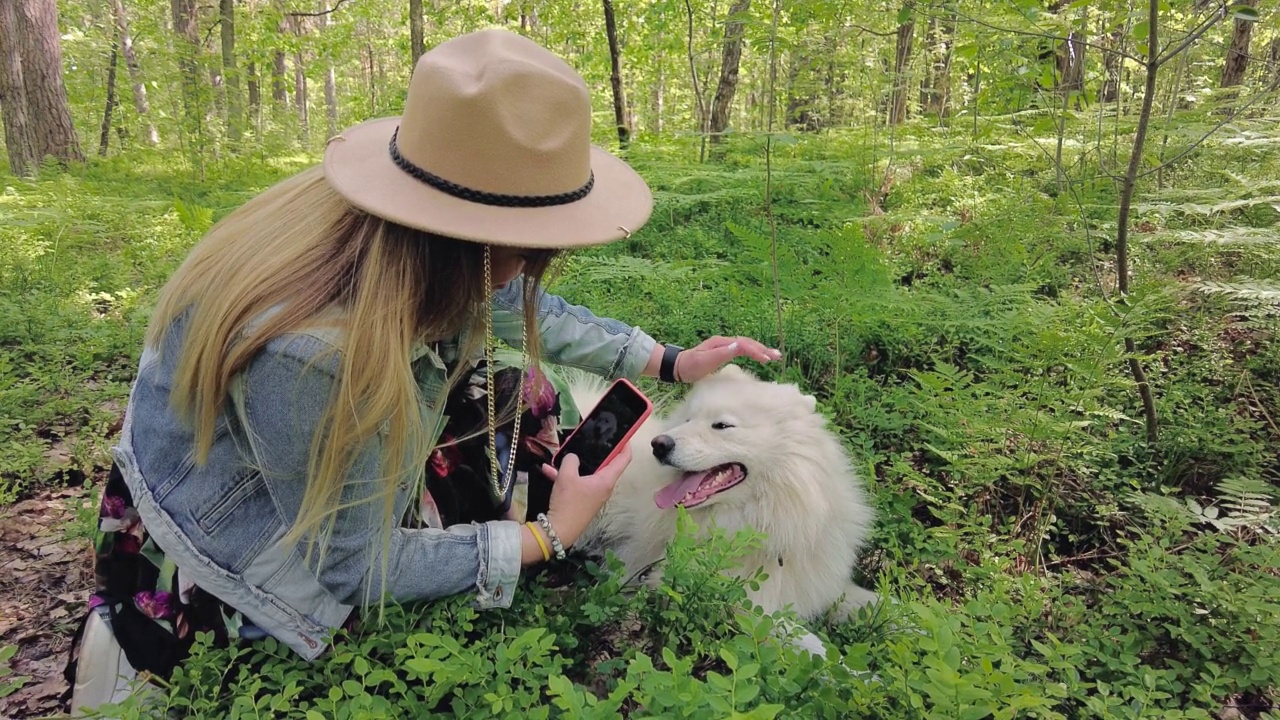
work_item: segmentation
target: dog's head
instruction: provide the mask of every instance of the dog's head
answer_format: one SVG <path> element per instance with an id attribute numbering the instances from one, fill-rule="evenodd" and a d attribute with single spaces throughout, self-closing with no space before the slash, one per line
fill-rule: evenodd
<path id="1" fill-rule="evenodd" d="M 757 502 L 770 493 L 769 478 L 789 474 L 774 472 L 780 463 L 789 463 L 788 455 L 807 452 L 806 444 L 824 442 L 823 419 L 816 411 L 816 398 L 801 392 L 797 386 L 762 381 L 733 364 L 694 385 L 685 400 L 670 413 L 663 425 L 664 431 L 651 441 L 654 459 L 672 470 L 675 478 L 655 493 L 654 500 L 659 508 L 668 509 L 678 505 L 688 508 L 735 502 Z"/>

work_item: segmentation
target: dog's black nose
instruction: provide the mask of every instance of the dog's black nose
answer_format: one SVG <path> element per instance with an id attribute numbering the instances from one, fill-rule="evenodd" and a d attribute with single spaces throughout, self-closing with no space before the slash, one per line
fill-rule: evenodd
<path id="1" fill-rule="evenodd" d="M 664 459 L 671 453 L 675 446 L 675 440 L 668 435 L 663 434 L 656 437 L 651 441 L 652 450 L 655 457 L 660 460 Z"/>

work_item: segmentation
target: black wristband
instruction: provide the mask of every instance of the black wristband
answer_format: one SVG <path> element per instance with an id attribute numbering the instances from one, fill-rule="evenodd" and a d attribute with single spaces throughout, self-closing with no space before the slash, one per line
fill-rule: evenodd
<path id="1" fill-rule="evenodd" d="M 684 349 L 676 345 L 664 345 L 664 351 L 660 365 L 659 376 L 660 380 L 671 383 L 677 381 L 674 373 L 675 369 L 676 359 L 679 354 Z"/>

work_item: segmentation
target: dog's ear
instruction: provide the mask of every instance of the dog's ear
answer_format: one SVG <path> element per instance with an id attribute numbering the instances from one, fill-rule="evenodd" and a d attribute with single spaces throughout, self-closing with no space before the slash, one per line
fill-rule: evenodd
<path id="1" fill-rule="evenodd" d="M 738 365 L 730 363 L 715 373 L 714 377 L 729 380 L 747 380 L 756 379 L 756 376 L 744 368 Z"/>
<path id="2" fill-rule="evenodd" d="M 802 398 L 805 402 L 807 408 L 809 412 L 816 412 L 817 406 L 816 396 L 809 394 L 802 394 Z"/>

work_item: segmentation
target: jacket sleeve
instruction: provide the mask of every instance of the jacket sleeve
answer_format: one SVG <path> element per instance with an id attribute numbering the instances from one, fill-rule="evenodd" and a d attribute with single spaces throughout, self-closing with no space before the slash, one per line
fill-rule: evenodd
<path id="1" fill-rule="evenodd" d="M 656 347 L 656 341 L 640 329 L 612 319 L 598 317 L 585 307 L 570 304 L 561 297 L 540 291 L 537 311 L 543 354 L 547 361 L 558 365 L 575 367 L 612 379 L 622 377 L 637 380 Z M 517 349 L 522 345 L 524 277 L 520 275 L 494 294 L 494 333 Z"/>
<path id="2" fill-rule="evenodd" d="M 509 607 L 521 567 L 520 525 L 512 521 L 461 524 L 443 529 L 392 528 L 389 539 L 381 529 L 385 502 L 394 501 L 393 523 L 398 522 L 411 499 L 408 485 L 398 487 L 392 501 L 385 493 L 386 481 L 380 478 L 380 442 L 375 438 L 361 451 L 342 489 L 341 502 L 330 531 L 311 552 L 307 562 L 323 587 L 343 604 L 354 605 L 376 602 L 384 591 L 397 601 L 423 600 L 473 591 L 478 608 Z M 323 415 L 335 381 L 331 366 L 265 350 L 245 371 L 241 397 L 241 420 L 276 506 L 287 527 L 296 522 L 306 484 L 312 437 Z"/>

